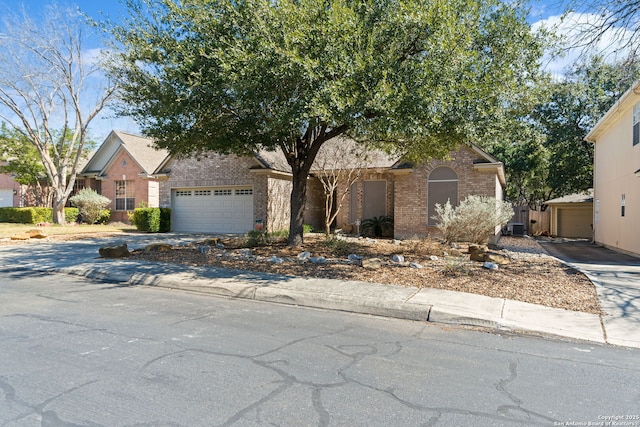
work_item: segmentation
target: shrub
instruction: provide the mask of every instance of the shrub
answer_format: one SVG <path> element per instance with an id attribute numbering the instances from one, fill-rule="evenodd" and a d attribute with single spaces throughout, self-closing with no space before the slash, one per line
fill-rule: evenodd
<path id="1" fill-rule="evenodd" d="M 247 242 L 247 246 L 251 247 L 266 246 L 268 243 L 268 232 L 261 230 L 253 230 L 248 232 L 247 237 L 248 237 Z"/>
<path id="2" fill-rule="evenodd" d="M 445 205 L 436 204 L 435 207 L 436 215 L 432 218 L 438 221 L 436 227 L 442 232 L 444 243 L 451 243 L 457 240 L 461 237 L 462 230 L 460 218 L 457 214 L 456 209 L 451 204 L 448 199 Z"/>
<path id="3" fill-rule="evenodd" d="M 334 236 L 330 236 L 326 237 L 323 243 L 331 252 L 335 256 L 341 257 L 345 257 L 350 254 L 356 252 L 359 246 L 349 241 L 337 238 Z"/>
<path id="4" fill-rule="evenodd" d="M 70 202 L 78 208 L 83 221 L 89 224 L 93 224 L 97 222 L 101 215 L 101 213 L 111 202 L 111 200 L 99 194 L 91 188 L 86 188 L 81 190 L 78 194 L 70 198 Z"/>
<path id="5" fill-rule="evenodd" d="M 6 207 L 4 208 L 0 208 L 0 222 L 18 223 L 29 224 L 35 224 L 43 221 L 38 221 L 38 215 L 35 209 L 31 207 L 25 208 L 20 208 Z"/>
<path id="6" fill-rule="evenodd" d="M 160 227 L 159 232 L 163 233 L 168 232 L 171 230 L 171 209 L 169 208 L 156 208 L 160 210 Z"/>
<path id="7" fill-rule="evenodd" d="M 388 236 L 393 233 L 393 219 L 388 216 L 381 216 L 377 217 L 374 217 L 363 221 L 361 225 L 361 233 L 366 236 L 375 237 L 379 237 Z"/>
<path id="8" fill-rule="evenodd" d="M 135 226 L 138 231 L 147 232 L 159 232 L 160 230 L 161 217 L 159 208 L 148 208 L 144 207 L 142 208 L 136 208 L 133 212 L 129 214 L 129 219 Z"/>
<path id="9" fill-rule="evenodd" d="M 129 219 L 138 231 L 149 232 L 169 232 L 171 224 L 171 208 L 151 208 L 143 207 L 141 208 L 137 208 L 131 213 L 129 213 Z"/>
<path id="10" fill-rule="evenodd" d="M 493 197 L 470 195 L 460 203 L 458 207 L 452 208 L 449 202 L 444 206 L 436 205 L 437 216 L 432 217 L 438 221 L 437 227 L 443 234 L 444 240 L 449 243 L 463 237 L 473 243 L 480 244 L 487 243 L 488 238 L 494 235 L 497 229 L 507 224 L 513 215 L 513 210 L 509 202 L 499 201 Z"/>
<path id="11" fill-rule="evenodd" d="M 0 222 L 22 223 L 27 224 L 34 224 L 53 221 L 53 212 L 52 208 L 36 207 L 27 207 L 23 208 L 0 208 Z M 79 212 L 78 208 L 69 207 L 64 209 L 66 222 L 75 222 Z"/>

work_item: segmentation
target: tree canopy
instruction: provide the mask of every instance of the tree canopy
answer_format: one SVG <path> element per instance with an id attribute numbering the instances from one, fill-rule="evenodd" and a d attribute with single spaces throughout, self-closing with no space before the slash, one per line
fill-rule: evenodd
<path id="1" fill-rule="evenodd" d="M 549 95 L 529 113 L 518 120 L 511 120 L 509 128 L 499 135 L 503 138 L 494 140 L 487 149 L 505 164 L 508 185 L 507 196 L 513 202 L 528 204 L 533 208 L 539 206 L 546 200 L 586 190 L 593 186 L 593 145 L 584 140 L 588 132 L 640 75 L 640 65 L 631 59 L 615 63 L 606 63 L 600 55 L 582 59 L 567 70 L 563 78 L 548 82 L 545 90 Z"/>
<path id="2" fill-rule="evenodd" d="M 110 74 L 123 88 L 121 113 L 134 117 L 144 133 L 174 154 L 183 155 L 210 150 L 222 153 L 247 154 L 261 148 L 282 150 L 292 170 L 290 245 L 302 243 L 302 224 L 307 176 L 322 143 L 341 134 L 417 160 L 446 155 L 455 145 L 479 139 L 497 112 L 521 102 L 529 95 L 524 88 L 537 78 L 545 34 L 533 34 L 526 20 L 526 10 L 517 2 L 466 0 L 342 0 L 323 2 L 312 0 L 183 0 L 128 0 L 131 18 L 121 25 L 109 25 L 109 30 L 115 34 L 120 52 Z"/>

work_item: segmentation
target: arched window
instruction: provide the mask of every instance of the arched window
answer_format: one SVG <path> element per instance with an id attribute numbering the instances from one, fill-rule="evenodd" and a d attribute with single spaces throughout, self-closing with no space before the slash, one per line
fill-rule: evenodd
<path id="1" fill-rule="evenodd" d="M 435 205 L 438 204 L 444 206 L 448 200 L 452 206 L 457 206 L 458 202 L 458 177 L 455 171 L 449 167 L 441 166 L 433 170 L 429 175 L 427 183 L 427 213 L 428 215 L 427 224 L 434 227 L 438 221 L 432 218 L 436 215 Z"/>

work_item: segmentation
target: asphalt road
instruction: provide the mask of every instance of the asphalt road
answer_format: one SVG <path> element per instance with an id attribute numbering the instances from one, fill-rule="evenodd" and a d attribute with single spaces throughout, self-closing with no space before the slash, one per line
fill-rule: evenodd
<path id="1" fill-rule="evenodd" d="M 271 425 L 294 426 L 445 426 L 584 425 L 614 420 L 640 427 L 640 350 L 445 327 L 424 323 L 229 299 L 147 287 L 127 287 L 66 276 L 0 271 L 0 426 L 254 426 Z"/>

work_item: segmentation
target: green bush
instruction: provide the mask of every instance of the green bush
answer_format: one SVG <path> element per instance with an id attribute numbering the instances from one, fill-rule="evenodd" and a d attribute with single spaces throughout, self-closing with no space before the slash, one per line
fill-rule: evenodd
<path id="1" fill-rule="evenodd" d="M 393 218 L 386 216 L 380 216 L 364 220 L 361 225 L 361 232 L 364 236 L 375 237 L 389 237 L 393 235 L 393 226 L 394 228 Z"/>
<path id="2" fill-rule="evenodd" d="M 91 188 L 86 188 L 81 190 L 78 194 L 70 198 L 69 201 L 74 205 L 79 208 L 80 213 L 83 222 L 90 224 L 96 223 L 100 217 L 106 206 L 110 204 L 111 200 L 99 194 Z"/>
<path id="3" fill-rule="evenodd" d="M 169 208 L 159 208 L 160 210 L 160 227 L 159 232 L 163 233 L 168 232 L 171 230 L 171 209 Z"/>
<path id="4" fill-rule="evenodd" d="M 35 224 L 53 221 L 53 208 L 35 207 L 13 208 L 6 207 L 8 208 L 0 208 L 0 222 L 31 224 Z M 75 222 L 79 212 L 78 208 L 64 208 L 66 222 Z"/>
<path id="5" fill-rule="evenodd" d="M 39 222 L 37 213 L 35 209 L 31 207 L 27 208 L 18 208 L 7 207 L 3 208 L 0 208 L 0 222 L 16 223 L 31 224 L 35 224 Z"/>
<path id="6" fill-rule="evenodd" d="M 166 232 L 170 231 L 170 208 L 136 208 L 129 217 L 130 221 L 136 226 L 137 230 L 145 232 Z"/>

